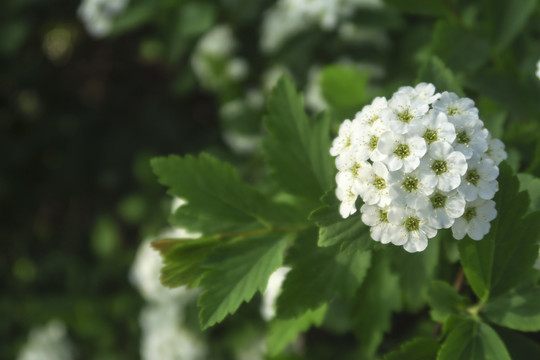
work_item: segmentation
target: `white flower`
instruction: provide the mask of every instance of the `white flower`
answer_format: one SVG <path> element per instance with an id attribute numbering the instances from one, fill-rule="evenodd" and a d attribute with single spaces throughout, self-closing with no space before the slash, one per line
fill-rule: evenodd
<path id="1" fill-rule="evenodd" d="M 452 231 L 454 238 L 459 239 L 457 240 L 463 239 L 466 234 L 472 239 L 476 240 L 480 240 L 490 231 L 490 222 L 496 217 L 497 213 L 495 206 L 495 202 L 491 200 L 478 199 L 467 204 L 463 216 L 457 219 L 452 227 Z"/>
<path id="2" fill-rule="evenodd" d="M 413 98 L 404 92 L 394 94 L 392 98 L 388 102 L 388 107 L 380 112 L 383 120 L 388 122 L 388 127 L 393 131 L 399 134 L 404 134 L 408 132 L 409 126 L 427 113 L 429 109 L 429 104 L 422 100 Z"/>
<path id="3" fill-rule="evenodd" d="M 428 186 L 436 186 L 439 190 L 447 192 L 455 189 L 461 184 L 461 176 L 464 175 L 467 169 L 467 163 L 463 154 L 453 149 L 452 146 L 444 142 L 437 142 L 432 144 L 428 153 L 422 163 L 419 167 L 419 175 Z"/>
<path id="4" fill-rule="evenodd" d="M 426 219 L 419 214 L 415 209 L 394 206 L 389 209 L 388 214 L 388 220 L 397 227 L 392 229 L 392 242 L 396 245 L 403 245 L 404 249 L 409 252 L 417 252 L 422 251 L 427 247 L 428 239 L 433 237 L 437 234 L 437 230 L 428 223 Z"/>
<path id="5" fill-rule="evenodd" d="M 453 124 L 449 122 L 445 113 L 432 110 L 417 122 L 411 125 L 410 129 L 410 133 L 421 137 L 427 142 L 428 146 L 437 141 L 444 141 L 450 144 L 454 142 L 456 135 L 455 128 Z"/>
<path id="6" fill-rule="evenodd" d="M 539 78 L 540 80 L 540 60 L 538 61 L 536 66 L 537 66 L 536 74 L 537 78 Z"/>
<path id="7" fill-rule="evenodd" d="M 425 140 L 421 137 L 409 134 L 405 135 L 398 134 L 391 131 L 388 131 L 382 134 L 378 142 L 377 149 L 385 157 L 381 159 L 387 166 L 390 171 L 395 171 L 403 168 L 406 173 L 412 171 L 418 167 L 420 163 L 420 159 L 426 152 L 427 148 Z"/>
<path id="8" fill-rule="evenodd" d="M 362 215 L 362 220 L 366 225 L 370 226 L 370 233 L 373 240 L 386 244 L 392 242 L 392 236 L 396 230 L 396 226 L 388 221 L 388 209 L 384 208 L 374 205 L 369 205 L 365 204 L 360 208 Z"/>
<path id="9" fill-rule="evenodd" d="M 32 329 L 30 333 L 27 341 L 23 346 L 17 357 L 17 360 L 69 360 L 73 358 L 72 347 L 67 336 L 65 326 L 61 321 L 53 319 L 51 320 L 44 326 Z"/>
<path id="10" fill-rule="evenodd" d="M 140 314 L 141 336 L 141 342 L 140 351 L 142 360 L 200 360 L 207 359 L 207 347 L 201 340 L 201 338 L 182 326 L 182 310 L 177 302 L 155 305 L 147 305 Z"/>
<path id="11" fill-rule="evenodd" d="M 263 295 L 260 311 L 262 316 L 266 321 L 270 321 L 275 315 L 275 302 L 278 296 L 281 291 L 282 282 L 285 280 L 286 274 L 292 269 L 288 267 L 280 267 L 270 275 L 266 289 Z"/>
<path id="12" fill-rule="evenodd" d="M 377 121 L 371 126 L 366 125 L 362 124 L 358 124 L 355 131 L 359 134 L 358 139 L 358 144 L 356 148 L 356 151 L 358 159 L 366 160 L 369 159 L 376 161 L 385 157 L 377 150 L 377 146 L 380 138 L 382 134 L 388 130 L 384 123 Z"/>
<path id="13" fill-rule="evenodd" d="M 457 94 L 450 92 L 445 91 L 441 95 L 439 99 L 433 104 L 433 108 L 439 111 L 444 112 L 450 117 L 466 115 L 478 115 L 478 110 L 475 106 L 474 101 L 468 98 L 459 98 Z"/>
<path id="14" fill-rule="evenodd" d="M 356 193 L 360 194 L 364 202 L 370 205 L 377 205 L 384 207 L 390 204 L 391 200 L 389 193 L 388 182 L 388 170 L 384 164 L 380 162 L 375 162 L 371 167 L 365 166 L 359 169 L 359 180 L 356 184 Z"/>
<path id="15" fill-rule="evenodd" d="M 398 89 L 398 93 L 403 93 L 407 95 L 414 100 L 419 100 L 424 103 L 431 104 L 440 98 L 441 94 L 435 92 L 436 90 L 434 85 L 429 83 L 419 83 L 415 88 L 408 86 L 402 87 Z"/>
<path id="16" fill-rule="evenodd" d="M 435 228 L 437 229 L 450 228 L 454 223 L 456 218 L 458 218 L 463 215 L 465 208 L 466 202 L 462 195 L 456 190 L 449 192 L 444 192 L 436 191 L 428 197 L 419 199 L 421 203 L 416 204 L 420 214 Z"/>
<path id="17" fill-rule="evenodd" d="M 247 63 L 242 59 L 234 56 L 237 43 L 233 33 L 230 27 L 225 25 L 220 25 L 213 28 L 202 37 L 197 44 L 191 58 L 191 64 L 194 72 L 203 87 L 208 89 L 215 90 L 232 82 L 236 82 L 242 80 L 247 75 L 248 71 Z"/>
<path id="18" fill-rule="evenodd" d="M 424 178 L 419 175 L 418 171 L 415 171 L 408 173 L 401 171 L 398 171 L 390 173 L 389 180 L 390 185 L 389 189 L 389 193 L 392 199 L 392 204 L 400 206 L 406 206 L 418 209 L 418 205 L 424 203 L 423 198 L 427 199 L 427 196 L 431 194 L 434 190 L 434 186 L 430 183 L 426 182 Z"/>
<path id="19" fill-rule="evenodd" d="M 356 114 L 355 119 L 357 119 L 360 124 L 371 127 L 377 124 L 381 124 L 382 120 L 380 117 L 380 113 L 383 109 L 387 108 L 387 102 L 386 98 L 382 97 L 376 97 L 371 104 L 364 106 L 362 110 Z"/>
<path id="20" fill-rule="evenodd" d="M 496 180 L 499 174 L 499 170 L 492 160 L 487 158 L 482 160 L 473 160 L 468 162 L 468 167 L 467 171 L 463 177 L 460 185 L 457 190 L 464 196 L 465 200 L 470 201 L 476 200 L 477 197 L 488 200 L 493 198 L 498 188 L 498 184 Z"/>
<path id="21" fill-rule="evenodd" d="M 336 190 L 336 196 L 341 202 L 339 210 L 341 217 L 346 218 L 350 215 L 354 214 L 357 210 L 355 204 L 358 197 L 357 193 L 353 192 L 352 187 L 340 187 L 339 184 Z"/>
<path id="22" fill-rule="evenodd" d="M 485 154 L 485 156 L 492 160 L 497 167 L 502 161 L 508 158 L 508 156 L 505 150 L 505 147 L 502 141 L 494 138 L 489 135 L 487 139 L 488 149 Z"/>
<path id="23" fill-rule="evenodd" d="M 455 150 L 462 152 L 468 160 L 475 154 L 479 155 L 485 153 L 488 149 L 487 139 L 488 135 L 488 131 L 483 126 L 483 122 L 475 115 L 466 115 L 462 116 L 455 116 L 449 120 L 455 125 L 456 138 L 453 144 Z"/>
<path id="24" fill-rule="evenodd" d="M 81 19 L 90 35 L 96 38 L 101 38 L 107 36 L 111 31 L 114 19 L 118 14 L 122 12 L 127 5 L 128 0 L 83 0 L 79 6 L 78 11 L 78 15 Z"/>
<path id="25" fill-rule="evenodd" d="M 356 212 L 356 201 L 360 195 L 364 203 L 361 208 L 361 220 L 370 227 L 371 237 L 376 241 L 401 245 L 409 252 L 422 251 L 438 230 L 451 228 L 456 238 L 462 238 L 468 233 L 473 239 L 481 239 L 489 230 L 489 223 L 496 215 L 493 202 L 489 202 L 497 190 L 498 164 L 507 157 L 502 142 L 493 139 L 478 116 L 478 110 L 471 99 L 460 98 L 454 93 L 436 93 L 433 84 L 421 83 L 414 87 L 401 87 L 388 102 L 385 98 L 378 98 L 358 112 L 353 120 L 344 121 L 330 151 L 333 156 L 338 170 L 336 195 L 340 201 L 340 215 L 345 218 Z"/>
<path id="26" fill-rule="evenodd" d="M 354 131 L 353 121 L 349 120 L 345 120 L 340 126 L 338 136 L 334 140 L 329 153 L 333 156 L 337 156 L 344 153 L 353 151 L 354 149 L 355 139 L 357 136 Z"/>
<path id="27" fill-rule="evenodd" d="M 131 281 L 137 288 L 143 297 L 150 302 L 161 302 L 176 301 L 180 300 L 185 302 L 193 298 L 196 294 L 196 290 L 188 290 L 184 287 L 172 289 L 163 286 L 160 281 L 160 274 L 163 263 L 161 257 L 157 251 L 152 248 L 150 240 L 144 240 L 141 244 L 138 250 L 131 270 L 130 277 Z"/>

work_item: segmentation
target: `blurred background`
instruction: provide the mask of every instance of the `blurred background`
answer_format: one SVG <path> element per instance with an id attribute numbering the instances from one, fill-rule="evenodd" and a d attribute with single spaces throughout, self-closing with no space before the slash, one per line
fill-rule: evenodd
<path id="1" fill-rule="evenodd" d="M 3 0 L 0 4 L 0 186 L 1 220 L 0 359 L 32 359 L 32 352 L 50 353 L 50 359 L 260 359 L 264 351 L 259 330 L 265 322 L 259 314 L 259 299 L 242 308 L 239 315 L 203 335 L 198 330 L 192 294 L 163 295 L 177 300 L 182 297 L 182 316 L 150 311 L 157 301 L 146 291 L 158 282 L 159 257 L 152 269 L 144 269 L 153 260 L 139 261 L 149 242 L 172 230 L 166 227 L 173 202 L 151 172 L 148 160 L 157 155 L 196 153 L 205 150 L 236 164 L 248 180 L 265 176 L 258 145 L 265 98 L 278 77 L 287 73 L 304 92 L 306 107 L 313 113 L 330 110 L 336 126 L 378 95 L 390 95 L 398 86 L 414 84 L 435 55 L 451 69 L 476 102 L 493 136 L 505 138 L 513 168 L 540 173 L 540 148 L 537 144 L 540 87 L 534 73 L 540 55 L 538 9 L 535 4 L 527 15 L 527 21 L 499 52 L 489 50 L 495 43 L 488 31 L 498 18 L 482 15 L 480 2 L 447 1 L 442 5 L 406 8 L 397 1 L 367 0 L 314 1 L 273 0 L 82 0 Z M 153 318 L 181 316 L 194 340 L 184 340 L 191 352 L 177 353 L 167 349 L 166 340 L 176 344 L 183 335 L 164 332 L 156 343 L 148 339 Z M 343 349 L 353 342 L 348 336 L 331 339 Z M 441 45 L 459 39 L 452 51 Z"/>

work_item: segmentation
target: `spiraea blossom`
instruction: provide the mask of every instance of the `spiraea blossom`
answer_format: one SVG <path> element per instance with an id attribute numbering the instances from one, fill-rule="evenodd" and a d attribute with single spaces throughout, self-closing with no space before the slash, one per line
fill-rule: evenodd
<path id="1" fill-rule="evenodd" d="M 357 211 L 357 199 L 361 199 L 364 204 L 360 209 L 362 221 L 370 228 L 371 237 L 376 241 L 401 246 L 408 252 L 423 251 L 440 229 L 450 229 L 455 239 L 462 239 L 466 235 L 475 240 L 481 240 L 489 231 L 491 222 L 497 215 L 493 198 L 498 189 L 499 164 L 508 157 L 500 140 L 492 138 L 481 119 L 473 100 L 449 92 L 437 93 L 433 84 L 421 83 L 414 87 L 402 87 L 389 99 L 379 97 L 356 114 L 354 119 L 344 121 L 329 153 L 335 158 L 338 171 L 336 195 L 341 202 L 340 213 L 345 219 Z"/>
<path id="2" fill-rule="evenodd" d="M 27 343 L 22 348 L 17 358 L 19 360 L 70 360 L 74 358 L 71 344 L 67 336 L 66 326 L 60 320 L 54 319 L 49 321 L 46 325 L 32 329 L 29 335 Z"/>
<path id="3" fill-rule="evenodd" d="M 78 14 L 90 35 L 96 38 L 101 38 L 107 36 L 111 31 L 113 24 L 114 18 L 120 14 L 126 7 L 129 0 L 83 0 L 78 9 Z"/>

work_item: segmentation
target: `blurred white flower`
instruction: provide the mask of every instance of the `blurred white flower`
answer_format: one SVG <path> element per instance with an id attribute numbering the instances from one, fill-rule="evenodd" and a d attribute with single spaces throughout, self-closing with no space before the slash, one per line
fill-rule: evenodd
<path id="1" fill-rule="evenodd" d="M 171 302 L 164 304 L 151 304 L 146 306 L 143 310 L 140 316 L 140 323 L 142 332 L 141 347 L 141 360 L 202 360 L 207 358 L 207 348 L 200 338 L 187 329 L 181 326 L 182 322 L 182 310 L 180 304 Z"/>
<path id="2" fill-rule="evenodd" d="M 379 0 L 279 0 L 274 6 L 267 11 L 263 22 L 262 29 L 261 48 L 267 52 L 272 52 L 279 48 L 284 41 L 310 26 L 317 25 L 321 28 L 326 31 L 335 29 L 341 21 L 352 16 L 357 8 L 381 7 L 383 3 Z"/>
<path id="3" fill-rule="evenodd" d="M 537 63 L 536 77 L 537 76 L 540 80 L 540 59 Z"/>
<path id="4" fill-rule="evenodd" d="M 87 30 L 93 37 L 100 38 L 107 36 L 111 31 L 114 18 L 124 10 L 127 5 L 129 0 L 83 0 L 79 6 L 78 10 L 78 14 L 85 26 Z"/>
<path id="5" fill-rule="evenodd" d="M 50 320 L 46 325 L 32 329 L 30 333 L 27 341 L 18 354 L 17 360 L 69 360 L 73 358 L 71 345 L 68 339 L 64 324 L 58 320 Z"/>
<path id="6" fill-rule="evenodd" d="M 270 321 L 275 315 L 275 302 L 278 296 L 281 291 L 282 282 L 285 280 L 286 274 L 292 269 L 284 266 L 279 268 L 270 275 L 267 286 L 263 296 L 262 302 L 260 310 L 262 316 L 266 321 Z"/>
<path id="7" fill-rule="evenodd" d="M 212 90 L 217 90 L 221 87 L 231 82 L 236 82 L 240 81 L 246 77 L 249 70 L 248 65 L 245 60 L 234 55 L 238 44 L 230 27 L 225 25 L 219 25 L 208 31 L 199 41 L 196 46 L 193 54 L 191 60 L 192 67 L 198 79 L 203 87 Z"/>

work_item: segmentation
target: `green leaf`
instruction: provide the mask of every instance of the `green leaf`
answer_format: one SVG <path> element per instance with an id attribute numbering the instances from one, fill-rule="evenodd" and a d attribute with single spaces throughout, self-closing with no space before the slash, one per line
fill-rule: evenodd
<path id="1" fill-rule="evenodd" d="M 388 354 L 384 356 L 383 360 L 433 360 L 436 356 L 439 349 L 439 343 L 435 339 L 425 338 L 416 338 L 401 345 L 399 349 Z"/>
<path id="2" fill-rule="evenodd" d="M 178 21 L 178 29 L 179 33 L 185 36 L 196 36 L 202 34 L 214 24 L 216 16 L 215 7 L 211 4 L 192 1 L 182 4 L 181 10 Z"/>
<path id="3" fill-rule="evenodd" d="M 393 270 L 400 275 L 399 279 L 404 305 L 412 311 L 418 311 L 426 304 L 429 284 L 435 275 L 435 271 L 439 262 L 439 243 L 438 239 L 431 239 L 428 246 L 423 252 L 411 253 L 406 252 L 400 247 L 392 248 Z"/>
<path id="4" fill-rule="evenodd" d="M 452 72 L 444 63 L 441 59 L 435 56 L 433 56 L 427 60 L 419 71 L 418 82 L 426 82 L 433 83 L 439 92 L 446 91 L 454 92 L 461 96 L 465 96 L 461 85 Z"/>
<path id="5" fill-rule="evenodd" d="M 372 357 L 375 353 L 382 340 L 384 333 L 390 329 L 391 325 L 391 316 L 393 312 L 401 309 L 401 295 L 399 289 L 399 277 L 391 272 L 389 257 L 383 252 L 373 253 L 372 265 L 361 288 L 355 297 L 353 315 L 352 313 L 353 320 L 356 325 L 356 333 L 363 352 L 367 357 Z"/>
<path id="6" fill-rule="evenodd" d="M 207 328 L 223 320 L 227 315 L 235 312 L 243 302 L 250 300 L 257 291 L 262 293 L 266 287 L 269 276 L 282 264 L 285 248 L 292 241 L 291 234 L 277 239 L 275 234 L 250 237 L 219 248 L 207 260 L 205 265 L 208 269 L 204 274 L 201 280 L 200 285 L 204 290 L 199 297 L 198 302 L 200 309 L 200 318 L 202 329 Z"/>
<path id="7" fill-rule="evenodd" d="M 527 282 L 526 283 L 500 296 L 491 299 L 486 305 L 483 312 L 488 319 L 497 324 L 503 326 L 516 330 L 523 331 L 540 331 L 540 288 L 533 283 Z"/>
<path id="8" fill-rule="evenodd" d="M 318 246 L 324 247 L 340 245 L 341 251 L 351 252 L 368 250 L 372 248 L 375 243 L 370 237 L 369 228 L 363 223 L 359 214 L 354 214 L 345 219 L 342 218 L 339 212 L 340 203 L 336 196 L 334 190 L 326 193 L 322 200 L 326 204 L 310 214 L 310 220 L 315 222 L 319 229 Z"/>
<path id="9" fill-rule="evenodd" d="M 447 13 L 447 10 L 443 1 L 441 0 L 384 0 L 385 3 L 401 11 L 408 13 L 424 15 L 443 15 Z"/>
<path id="10" fill-rule="evenodd" d="M 437 360 L 477 360 L 481 359 L 500 360 L 511 360 L 510 356 L 504 344 L 495 331 L 485 323 L 473 320 L 468 320 L 453 329 L 439 351 Z"/>
<path id="11" fill-rule="evenodd" d="M 309 232 L 299 239 L 291 249 L 287 260 L 292 268 L 284 281 L 281 294 L 277 300 L 277 312 L 280 317 L 286 318 L 299 316 L 307 310 L 319 308 L 323 304 L 330 301 L 337 296 L 350 299 L 361 284 L 370 264 L 371 252 L 355 252 L 351 253 L 341 252 L 336 248 L 322 248 L 317 246 L 314 234 Z"/>
<path id="12" fill-rule="evenodd" d="M 540 179 L 532 175 L 524 173 L 517 174 L 519 181 L 520 185 L 519 190 L 522 191 L 527 191 L 529 195 L 531 201 L 530 208 L 532 210 L 540 210 Z"/>
<path id="13" fill-rule="evenodd" d="M 308 117 L 304 109 L 303 99 L 296 91 L 291 81 L 283 76 L 274 88 L 268 101 L 268 114 L 264 119 L 264 124 L 269 134 L 263 140 L 264 155 L 273 177 L 284 191 L 288 191 L 295 195 L 307 198 L 314 204 L 318 204 L 319 199 L 327 190 L 333 186 L 335 169 L 329 151 L 331 144 L 329 129 L 329 118 L 325 116 L 315 120 Z"/>
<path id="14" fill-rule="evenodd" d="M 278 318 L 273 319 L 270 323 L 267 338 L 268 355 L 272 357 L 277 355 L 289 344 L 295 341 L 299 334 L 308 330 L 312 326 L 320 326 L 324 319 L 328 305 L 325 304 L 315 310 L 308 310 L 303 314 L 295 318 L 286 319 Z"/>
<path id="15" fill-rule="evenodd" d="M 431 308 L 430 315 L 433 320 L 439 322 L 444 322 L 451 315 L 457 315 L 464 310 L 467 302 L 467 299 L 463 296 L 459 295 L 455 289 L 448 283 L 441 281 L 434 281 L 429 288 L 428 295 L 429 299 L 428 301 Z"/>
<path id="16" fill-rule="evenodd" d="M 523 359 L 540 359 L 540 344 L 525 336 L 515 331 L 503 328 L 496 328 L 497 332 L 505 344 L 512 358 L 516 360 Z"/>
<path id="17" fill-rule="evenodd" d="M 360 72 L 352 66 L 344 65 L 331 65 L 326 67 L 322 71 L 320 81 L 322 95 L 329 105 L 335 108 L 347 109 L 357 107 L 361 107 L 367 100 L 366 88 L 369 81 L 369 73 L 365 72 Z"/>
<path id="18" fill-rule="evenodd" d="M 179 216 L 174 216 L 173 222 L 193 232 L 201 232 L 208 236 L 217 232 L 259 228 L 271 228 L 270 222 L 279 223 L 281 219 L 288 220 L 283 207 L 278 207 L 254 188 L 243 181 L 234 167 L 207 154 L 202 154 L 198 157 L 188 156 L 182 158 L 174 155 L 152 159 L 151 164 L 161 184 L 168 186 L 171 195 L 185 199 L 188 203 L 178 209 Z M 182 220 L 182 216 L 186 216 L 186 220 Z"/>
<path id="19" fill-rule="evenodd" d="M 452 69 L 460 71 L 475 71 L 489 60 L 489 44 L 487 40 L 479 36 L 469 32 L 448 21 L 444 20 L 438 22 L 435 26 L 432 41 L 432 48 L 433 54 L 439 57 L 446 65 Z"/>
<path id="20" fill-rule="evenodd" d="M 495 296 L 502 293 L 511 288 L 530 270 L 538 255 L 538 247 L 537 243 L 540 233 L 540 229 L 537 225 L 540 221 L 540 212 L 532 213 L 523 218 L 529 206 L 528 196 L 526 192 L 518 192 L 519 182 L 509 166 L 504 162 L 500 165 L 499 190 L 494 199 L 498 213 L 497 217 L 491 224 L 491 231 L 481 241 L 474 241 L 467 237 L 458 243 L 462 264 L 469 283 L 478 297 L 486 301 L 490 295 Z"/>
<path id="21" fill-rule="evenodd" d="M 153 242 L 152 246 L 162 254 L 164 266 L 161 271 L 161 282 L 166 286 L 173 288 L 185 285 L 191 288 L 198 287 L 202 276 L 205 270 L 202 266 L 209 254 L 213 252 L 220 243 L 217 239 L 211 238 L 199 238 L 197 239 L 164 239 Z"/>
<path id="22" fill-rule="evenodd" d="M 490 3 L 488 8 L 492 13 L 492 27 L 495 49 L 497 52 L 506 48 L 514 39 L 524 27 L 532 14 L 537 4 L 537 0 L 514 0 L 510 1 L 502 0 L 495 0 Z"/>

